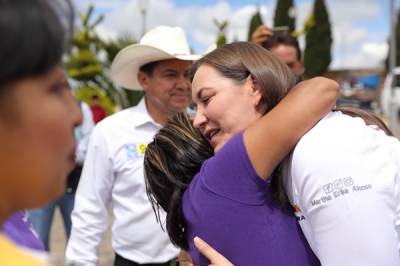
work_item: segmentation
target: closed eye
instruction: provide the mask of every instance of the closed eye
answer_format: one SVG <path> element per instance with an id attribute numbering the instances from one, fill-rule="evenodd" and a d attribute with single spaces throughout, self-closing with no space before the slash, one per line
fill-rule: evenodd
<path id="1" fill-rule="evenodd" d="M 173 73 L 169 73 L 164 76 L 168 77 L 172 77 L 171 78 L 178 76 L 177 75 Z"/>
<path id="2" fill-rule="evenodd" d="M 173 78 L 178 76 L 178 73 L 176 71 L 172 70 L 167 70 L 164 72 L 164 76 L 169 78 Z"/>
<path id="3" fill-rule="evenodd" d="M 205 106 L 208 105 L 208 104 L 210 101 L 212 97 L 210 96 L 205 96 L 201 98 L 201 104 L 202 102 Z"/>

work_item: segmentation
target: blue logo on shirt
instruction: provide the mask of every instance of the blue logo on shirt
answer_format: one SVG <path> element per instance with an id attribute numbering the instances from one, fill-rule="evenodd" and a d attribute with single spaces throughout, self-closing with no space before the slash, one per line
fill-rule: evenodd
<path id="1" fill-rule="evenodd" d="M 128 159 L 134 159 L 145 156 L 144 155 L 147 147 L 147 145 L 146 143 L 143 143 L 139 144 L 126 144 L 125 147 L 127 154 Z"/>

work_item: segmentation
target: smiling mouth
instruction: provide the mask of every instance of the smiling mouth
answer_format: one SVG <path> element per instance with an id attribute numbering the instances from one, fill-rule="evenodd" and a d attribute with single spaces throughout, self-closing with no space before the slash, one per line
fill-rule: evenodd
<path id="1" fill-rule="evenodd" d="M 219 129 L 215 129 L 213 130 L 209 130 L 211 131 L 207 132 L 206 136 L 207 140 L 211 143 L 213 137 L 219 133 L 220 131 Z"/>

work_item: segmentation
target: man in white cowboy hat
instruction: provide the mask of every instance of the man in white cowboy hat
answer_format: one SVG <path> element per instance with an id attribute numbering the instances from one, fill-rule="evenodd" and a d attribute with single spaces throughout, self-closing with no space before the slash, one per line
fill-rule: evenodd
<path id="1" fill-rule="evenodd" d="M 143 155 L 146 147 L 160 127 L 167 121 L 170 116 L 185 109 L 191 103 L 191 89 L 188 77 L 188 69 L 192 62 L 200 57 L 191 54 L 184 32 L 181 28 L 173 27 L 159 26 L 145 34 L 139 44 L 130 45 L 119 52 L 112 63 L 111 76 L 116 84 L 128 89 L 144 91 L 144 97 L 137 106 L 126 109 L 106 118 L 96 125 L 92 135 L 75 201 L 75 205 L 72 215 L 73 225 L 66 252 L 67 264 L 89 266 L 98 264 L 98 251 L 102 236 L 107 227 L 107 206 L 111 202 L 114 218 L 112 229 L 112 246 L 116 254 L 115 265 L 168 265 L 178 254 L 178 250 L 169 242 L 169 238 L 157 222 L 146 193 L 143 172 Z"/>

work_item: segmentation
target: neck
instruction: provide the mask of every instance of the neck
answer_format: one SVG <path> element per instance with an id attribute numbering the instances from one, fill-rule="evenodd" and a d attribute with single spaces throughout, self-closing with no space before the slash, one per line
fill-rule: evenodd
<path id="1" fill-rule="evenodd" d="M 155 122 L 161 125 L 165 125 L 168 121 L 169 117 L 170 117 L 174 114 L 173 113 L 168 111 L 169 110 L 161 110 L 156 106 L 154 106 L 151 102 L 146 99 L 146 107 L 148 112 Z"/>

